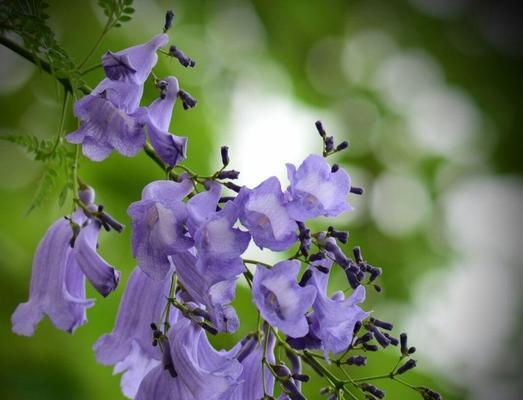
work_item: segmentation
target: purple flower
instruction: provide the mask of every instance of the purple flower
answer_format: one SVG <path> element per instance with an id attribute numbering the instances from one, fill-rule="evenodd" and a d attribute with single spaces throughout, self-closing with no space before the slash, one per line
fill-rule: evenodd
<path id="1" fill-rule="evenodd" d="M 72 332 L 79 326 L 86 322 L 86 308 L 93 306 L 95 301 L 85 299 L 85 278 L 74 257 L 70 243 L 73 233 L 69 222 L 62 218 L 54 223 L 48 230 L 37 248 L 33 262 L 29 301 L 18 306 L 12 316 L 13 331 L 18 334 L 32 337 L 36 326 L 46 313 L 56 328 L 66 331 Z M 82 212 L 76 212 L 74 221 L 81 224 L 86 218 Z"/>
<path id="2" fill-rule="evenodd" d="M 158 57 L 156 53 L 159 48 L 165 46 L 169 41 L 168 35 L 164 34 L 159 34 L 145 44 L 134 46 L 115 53 L 110 51 L 106 52 L 102 58 L 102 64 L 107 77 L 111 80 L 127 80 L 139 85 L 143 84 L 149 75 L 152 69 L 157 62 Z"/>
<path id="3" fill-rule="evenodd" d="M 350 178 L 346 172 L 342 169 L 332 172 L 330 167 L 324 157 L 317 155 L 309 155 L 296 171 L 295 165 L 287 164 L 288 177 L 291 184 L 287 194 L 289 198 L 288 210 L 291 217 L 299 221 L 303 221 L 320 216 L 325 216 L 334 217 L 353 208 L 347 202 L 347 197 L 350 190 L 351 183 Z"/>
<path id="4" fill-rule="evenodd" d="M 242 255 L 247 248 L 250 241 L 250 234 L 233 227 L 238 218 L 239 210 L 232 202 L 227 202 L 222 210 L 216 211 L 221 192 L 221 186 L 217 183 L 209 183 L 210 189 L 197 195 L 190 199 L 187 205 L 189 216 L 189 229 L 194 239 L 199 258 L 221 262 L 230 261 L 241 261 L 236 259 Z"/>
<path id="5" fill-rule="evenodd" d="M 256 305 L 262 316 L 269 324 L 276 327 L 289 336 L 294 337 L 302 337 L 308 332 L 308 324 L 305 315 L 308 310 L 312 305 L 316 296 L 316 289 L 312 286 L 300 287 L 296 281 L 297 276 L 300 270 L 300 263 L 294 260 L 292 261 L 281 261 L 269 269 L 259 265 L 257 267 L 253 282 L 253 301 Z"/>
<path id="6" fill-rule="evenodd" d="M 176 101 L 179 89 L 178 80 L 172 76 L 162 80 L 163 90 L 163 96 L 157 99 L 147 107 L 148 116 L 146 124 L 148 129 L 148 134 L 152 145 L 161 159 L 167 164 L 173 167 L 182 161 L 186 159 L 186 154 L 187 138 L 175 136 L 168 132 L 174 105 Z"/>
<path id="7" fill-rule="evenodd" d="M 106 365 L 115 365 L 115 373 L 125 372 L 122 378 L 122 390 L 126 396 L 133 398 L 143 377 L 153 368 L 161 363 L 162 354 L 158 347 L 152 346 L 152 332 L 149 324 L 159 321 L 166 305 L 171 279 L 170 274 L 162 281 L 155 281 L 150 278 L 139 268 L 135 268 L 128 281 L 124 295 L 121 301 L 115 325 L 112 332 L 101 337 L 94 345 L 97 361 Z M 171 324 L 176 321 L 178 314 L 177 310 L 171 310 Z"/>
<path id="8" fill-rule="evenodd" d="M 237 330 L 239 326 L 239 321 L 236 313 L 234 309 L 230 304 L 235 296 L 235 290 L 237 278 L 244 270 L 244 266 L 240 258 L 223 262 L 213 261 L 197 258 L 192 252 L 187 251 L 182 253 L 176 253 L 171 256 L 172 262 L 176 270 L 179 280 L 193 301 L 204 306 L 211 319 L 211 321 L 219 331 L 223 331 L 231 333 Z"/>
<path id="9" fill-rule="evenodd" d="M 145 187 L 142 193 L 142 200 L 134 203 L 129 206 L 128 212 L 132 219 L 132 242 L 133 256 L 138 259 L 139 267 L 150 277 L 157 280 L 163 280 L 171 268 L 168 257 L 176 252 L 188 250 L 193 244 L 193 240 L 186 236 L 184 226 L 187 216 L 185 203 L 182 202 L 183 198 L 193 190 L 192 183 L 187 179 L 179 183 L 171 181 L 158 181 L 151 183 Z"/>
<path id="10" fill-rule="evenodd" d="M 168 336 L 170 352 L 170 357 L 176 371 L 175 378 L 161 365 L 153 369 L 145 378 L 139 388 L 136 400 L 175 400 L 179 399 L 190 400 L 204 399 L 209 400 L 229 400 L 240 383 L 243 367 L 234 357 L 238 349 L 228 351 L 217 351 L 210 345 L 203 329 L 182 317 L 170 330 Z"/>
<path id="11" fill-rule="evenodd" d="M 77 263 L 82 271 L 89 280 L 93 286 L 101 295 L 105 297 L 117 287 L 121 274 L 105 261 L 97 252 L 97 241 L 101 226 L 99 222 L 95 220 L 90 220 L 80 231 L 75 241 L 73 253 Z"/>
<path id="12" fill-rule="evenodd" d="M 240 348 L 237 354 L 237 360 L 243 365 L 243 370 L 240 379 L 241 383 L 233 394 L 228 400 L 257 400 L 263 398 L 264 392 L 262 374 L 265 373 L 266 390 L 269 395 L 273 394 L 275 380 L 274 377 L 267 367 L 263 366 L 262 361 L 264 354 L 264 342 L 258 342 L 256 337 L 252 337 L 245 342 Z M 274 350 L 275 344 L 275 338 L 271 333 L 267 340 L 266 359 L 268 363 L 275 364 Z M 266 370 L 262 373 L 262 367 Z"/>
<path id="13" fill-rule="evenodd" d="M 312 275 L 307 283 L 307 287 L 313 287 L 317 289 L 317 295 L 313 304 L 313 312 L 310 316 L 310 320 L 311 324 L 308 338 L 303 338 L 302 342 L 303 346 L 291 341 L 291 345 L 301 348 L 313 347 L 314 348 L 320 348 L 327 354 L 328 352 L 339 353 L 345 351 L 351 342 L 353 330 L 356 323 L 366 318 L 369 314 L 361 309 L 357 304 L 362 303 L 365 299 L 365 288 L 361 285 L 356 288 L 350 297 L 346 298 L 341 290 L 329 297 L 327 293 L 329 274 L 322 273 L 315 268 L 311 268 Z M 331 260 L 324 259 L 315 263 L 329 269 L 332 264 Z"/>
<path id="14" fill-rule="evenodd" d="M 167 35 L 162 35 L 157 36 L 146 44 L 130 48 L 117 53 L 107 53 L 103 58 L 103 64 L 108 78 L 104 79 L 90 94 L 82 98 L 75 104 L 74 112 L 81 122 L 80 128 L 66 137 L 70 143 L 81 144 L 83 153 L 92 160 L 99 161 L 106 159 L 114 150 L 125 156 L 133 156 L 138 153 L 145 144 L 144 122 L 146 118 L 146 111 L 138 108 L 143 92 L 143 84 L 157 61 L 156 51 L 168 41 Z"/>
<path id="15" fill-rule="evenodd" d="M 295 220 L 289 216 L 281 188 L 280 183 L 276 177 L 270 177 L 254 189 L 242 188 L 234 203 L 241 209 L 240 218 L 243 225 L 249 229 L 255 243 L 261 248 L 266 247 L 275 251 L 282 251 L 287 249 L 295 243 L 297 239 L 296 231 L 297 227 Z"/>

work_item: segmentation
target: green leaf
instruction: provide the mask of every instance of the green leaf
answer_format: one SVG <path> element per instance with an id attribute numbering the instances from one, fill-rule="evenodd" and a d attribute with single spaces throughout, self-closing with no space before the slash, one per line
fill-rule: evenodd
<path id="1" fill-rule="evenodd" d="M 122 15 L 119 19 L 120 22 L 126 22 L 131 20 L 132 19 L 131 17 L 126 15 Z"/>
<path id="2" fill-rule="evenodd" d="M 26 210 L 26 215 L 30 214 L 34 209 L 38 207 L 46 200 L 54 186 L 56 182 L 58 175 L 56 171 L 51 166 L 47 166 L 44 170 L 36 191 L 33 197 L 33 199 L 27 211 Z"/>
<path id="3" fill-rule="evenodd" d="M 131 7 L 128 7 L 123 9 L 123 13 L 128 14 L 133 14 L 135 11 L 135 9 Z"/>

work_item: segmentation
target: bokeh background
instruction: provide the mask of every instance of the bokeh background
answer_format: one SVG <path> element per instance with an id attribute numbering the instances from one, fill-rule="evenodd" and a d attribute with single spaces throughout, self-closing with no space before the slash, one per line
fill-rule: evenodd
<path id="1" fill-rule="evenodd" d="M 523 86 L 521 8 L 516 2 L 456 0 L 332 1 L 141 1 L 136 1 L 134 20 L 108 34 L 96 56 L 145 41 L 161 30 L 165 9 L 177 12 L 170 40 L 198 62 L 194 70 L 184 70 L 176 61 L 162 55 L 154 71 L 158 76 L 177 75 L 183 87 L 199 100 L 198 106 L 188 112 L 177 106 L 170 131 L 190 137 L 188 166 L 200 172 L 212 172 L 219 164 L 219 145 L 228 144 L 234 168 L 241 170 L 241 182 L 250 186 L 273 173 L 285 180 L 284 162 L 297 163 L 322 147 L 313 122 L 320 118 L 337 140 L 350 140 L 350 151 L 336 158 L 351 174 L 354 184 L 366 188 L 365 196 L 353 199 L 355 210 L 338 220 L 351 234 L 350 245 L 361 245 L 368 261 L 384 268 L 382 295 L 370 293 L 366 307 L 382 317 L 396 322 L 395 332 L 408 331 L 411 343 L 418 347 L 419 368 L 409 374 L 409 382 L 433 386 L 448 399 L 521 399 L 521 297 L 522 219 L 521 140 Z M 43 206 L 25 216 L 43 167 L 16 146 L 0 140 L 0 399 L 120 399 L 119 377 L 112 376 L 110 368 L 97 365 L 91 347 L 99 336 L 111 330 L 124 285 L 135 263 L 130 254 L 130 233 L 101 235 L 101 253 L 124 273 L 119 290 L 104 300 L 89 288 L 89 295 L 98 301 L 88 312 L 89 323 L 70 335 L 54 329 L 46 319 L 31 339 L 16 336 L 10 332 L 10 316 L 18 303 L 27 299 L 33 252 L 50 223 L 70 211 L 70 202 L 60 209 L 56 200 L 60 187 Z M 51 78 L 0 46 L 0 135 L 27 133 L 50 139 L 56 135 L 60 114 L 60 88 Z M 163 175 L 143 154 L 131 160 L 115 154 L 102 164 L 81 160 L 80 176 L 97 189 L 98 201 L 128 226 L 127 205 L 139 198 L 143 185 Z M 79 61 L 90 48 L 106 22 L 95 1 L 63 1 L 51 1 L 50 21 L 64 47 Z M 255 317 L 246 286 L 239 285 L 236 303 L 243 325 L 235 337 L 217 337 L 215 345 L 228 347 L 255 325 Z M 376 356 L 360 375 L 388 372 L 398 356 L 392 348 Z M 416 399 L 419 395 L 399 385 L 382 382 L 390 399 Z M 321 382 L 314 380 L 305 394 L 315 400 Z M 143 103 L 151 101 L 157 93 L 149 81 Z M 103 74 L 99 69 L 86 76 L 93 87 Z M 275 256 L 250 249 L 251 256 L 273 261 Z M 333 288 L 345 285 L 341 274 L 332 279 Z M 70 114 L 66 124 L 71 131 L 76 125 Z M 320 221 L 316 227 L 324 227 L 331 221 Z"/>

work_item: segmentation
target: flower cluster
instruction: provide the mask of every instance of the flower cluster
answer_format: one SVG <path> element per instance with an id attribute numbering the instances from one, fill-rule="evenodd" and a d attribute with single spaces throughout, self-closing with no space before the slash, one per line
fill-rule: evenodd
<path id="1" fill-rule="evenodd" d="M 81 145 L 85 157 L 100 162 L 114 150 L 127 157 L 135 155 L 144 147 L 168 173 L 168 179 L 151 182 L 143 190 L 141 198 L 127 208 L 132 222 L 132 253 L 138 263 L 127 283 L 113 331 L 101 337 L 93 346 L 99 363 L 114 366 L 114 373 L 122 373 L 121 389 L 127 397 L 142 400 L 246 400 L 269 399 L 304 399 L 302 384 L 310 379 L 302 370 L 302 361 L 325 378 L 330 385 L 321 391 L 332 398 L 341 398 L 352 390 L 369 399 L 382 398 L 385 392 L 361 379 L 351 379 L 344 368 L 348 366 L 362 367 L 368 362 L 364 352 L 401 345 L 400 361 L 386 377 L 393 378 L 415 367 L 416 361 L 410 358 L 416 349 L 408 346 L 405 334 L 398 340 L 390 334 L 392 324 L 378 319 L 362 308 L 368 286 L 381 290 L 375 282 L 382 270 L 366 262 L 356 246 L 353 259 L 343 252 L 349 234 L 331 227 L 313 233 L 309 222 L 318 217 L 334 217 L 351 210 L 348 195 L 361 193 L 344 169 L 328 162 L 327 157 L 348 147 L 347 141 L 335 145 L 333 137 L 327 135 L 320 121 L 315 125 L 323 141 L 323 155 L 310 155 L 298 166 L 287 164 L 288 183 L 284 185 L 273 175 L 251 189 L 234 183 L 240 172 L 227 169 L 230 160 L 227 146 L 221 147 L 222 167 L 210 176 L 201 176 L 180 164 L 186 157 L 187 138 L 172 135 L 169 131 L 173 108 L 178 97 L 186 110 L 197 103 L 186 91 L 180 90 L 176 77 L 153 79 L 160 96 L 147 107 L 139 106 L 145 85 L 158 58 L 157 51 L 166 44 L 174 13 L 168 12 L 163 33 L 144 44 L 117 52 L 108 52 L 101 58 L 106 77 L 94 90 L 76 103 L 73 111 L 80 121 L 80 128 L 67 136 L 68 142 Z M 45 313 L 59 329 L 71 332 L 86 321 L 85 311 L 94 302 L 85 298 L 85 276 L 104 297 L 116 288 L 120 274 L 97 254 L 97 238 L 101 227 L 120 231 L 123 227 L 94 202 L 94 190 L 81 183 L 74 214 L 53 224 L 35 252 L 29 302 L 21 304 L 12 316 L 14 332 L 30 336 Z M 237 332 L 241 322 L 232 304 L 237 284 L 242 275 L 252 290 L 252 300 L 259 314 L 259 328 L 246 335 L 230 350 L 216 350 L 209 341 L 208 334 Z M 281 261 L 273 265 L 242 258 L 251 241 L 260 248 L 280 253 Z M 329 282 L 337 267 L 344 277 L 346 290 L 329 294 Z M 177 58 L 184 67 L 194 67 L 196 63 L 174 45 L 164 54 Z M 333 362 L 349 379 L 338 378 L 323 363 Z M 437 399 L 439 395 L 428 388 L 413 388 L 426 398 Z M 284 350 L 285 357 L 274 351 L 277 346 Z"/>

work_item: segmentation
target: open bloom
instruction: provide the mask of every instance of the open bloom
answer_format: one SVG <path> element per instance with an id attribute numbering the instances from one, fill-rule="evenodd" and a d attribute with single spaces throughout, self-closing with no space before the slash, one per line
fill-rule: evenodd
<path id="1" fill-rule="evenodd" d="M 161 365 L 154 368 L 145 378 L 140 386 L 136 398 L 138 400 L 173 400 L 177 399 L 192 400 L 206 399 L 211 400 L 228 400 L 241 381 L 240 377 L 242 373 L 243 367 L 235 358 L 236 349 L 229 351 L 218 351 L 209 343 L 204 330 L 185 318 L 181 318 L 169 331 L 168 336 L 169 344 L 169 354 L 176 373 L 174 377 Z"/>
<path id="2" fill-rule="evenodd" d="M 147 107 L 147 117 L 146 122 L 149 138 L 153 147 L 158 155 L 164 162 L 172 167 L 176 166 L 180 162 L 186 159 L 186 154 L 187 138 L 173 135 L 168 132 L 174 105 L 176 101 L 179 89 L 178 80 L 174 77 L 168 77 L 162 81 L 164 95 L 156 100 Z"/>
<path id="3" fill-rule="evenodd" d="M 121 384 L 123 393 L 130 398 L 134 398 L 140 383 L 145 375 L 156 366 L 160 364 L 162 354 L 159 348 L 152 345 L 151 323 L 160 321 L 163 312 L 166 305 L 171 279 L 169 275 L 163 281 L 155 281 L 150 278 L 139 268 L 135 268 L 128 281 L 124 295 L 121 301 L 115 325 L 112 332 L 101 337 L 94 345 L 97 361 L 106 365 L 115 365 L 115 373 L 124 372 Z M 170 314 L 170 323 L 174 324 L 178 317 L 178 311 L 174 309 Z"/>
<path id="4" fill-rule="evenodd" d="M 307 348 L 322 349 L 326 354 L 330 352 L 337 353 L 345 351 L 352 341 L 354 325 L 367 317 L 368 313 L 362 310 L 358 305 L 365 300 L 365 288 L 361 285 L 356 288 L 349 298 L 345 298 L 343 291 L 337 291 L 330 297 L 327 292 L 328 288 L 329 273 L 324 273 L 314 268 L 310 268 L 312 274 L 306 285 L 317 289 L 317 294 L 312 306 L 313 311 L 309 318 L 309 332 L 303 337 L 289 340 L 289 344 L 296 348 L 301 349 Z M 315 263 L 325 268 L 331 269 L 332 261 L 324 259 Z"/>
<path id="5" fill-rule="evenodd" d="M 289 336 L 294 337 L 300 337 L 305 335 L 308 330 L 308 325 L 305 314 L 312 305 L 316 296 L 316 288 L 310 286 L 302 287 L 297 284 L 296 279 L 300 269 L 300 263 L 295 260 L 291 261 L 281 261 L 269 269 L 259 265 L 257 266 L 253 282 L 253 300 L 265 321 L 276 327 Z"/>
<path id="6" fill-rule="evenodd" d="M 74 107 L 74 114 L 80 121 L 80 128 L 66 137 L 70 143 L 81 144 L 84 155 L 94 161 L 100 161 L 106 159 L 114 149 L 124 156 L 133 156 L 138 153 L 145 144 L 145 134 L 144 127 L 145 111 L 138 108 L 143 92 L 143 85 L 152 68 L 157 62 L 156 51 L 167 43 L 168 39 L 167 35 L 163 34 L 155 37 L 144 45 L 136 46 L 118 53 L 109 53 L 104 56 L 103 63 L 108 78 L 102 80 L 92 93 L 79 100 Z"/>
<path id="7" fill-rule="evenodd" d="M 132 203 L 129 207 L 128 212 L 132 219 L 132 248 L 134 257 L 137 258 L 140 268 L 153 279 L 163 280 L 171 268 L 168 256 L 180 251 L 184 251 L 193 246 L 193 240 L 186 236 L 184 225 L 187 218 L 186 206 L 182 199 L 194 189 L 190 180 L 184 180 L 179 183 L 171 181 L 156 181 L 147 185 L 142 192 L 142 200 Z"/>
<path id="8" fill-rule="evenodd" d="M 242 188 L 234 203 L 240 208 L 240 219 L 242 223 L 250 232 L 255 243 L 261 248 L 266 247 L 272 250 L 279 251 L 286 250 L 296 242 L 297 238 L 296 232 L 297 228 L 295 220 L 289 216 L 283 193 L 282 194 L 280 183 L 276 177 L 270 177 L 254 189 Z"/>
<path id="9" fill-rule="evenodd" d="M 293 164 L 287 164 L 288 177 L 290 182 L 287 194 L 289 198 L 288 210 L 291 217 L 299 221 L 303 221 L 320 216 L 326 216 L 333 217 L 352 209 L 347 201 L 347 197 L 350 190 L 351 183 L 349 175 L 342 169 L 332 172 L 330 167 L 324 157 L 317 155 L 309 155 L 297 170 Z"/>
<path id="10" fill-rule="evenodd" d="M 104 296 L 116 288 L 120 274 L 96 253 L 96 241 L 100 227 L 98 222 L 88 218 L 82 210 L 77 210 L 72 217 L 72 223 L 79 227 L 84 226 L 75 241 L 71 222 L 63 218 L 55 222 L 48 230 L 39 244 L 33 260 L 33 264 L 29 298 L 28 302 L 20 304 L 12 315 L 13 331 L 21 335 L 30 336 L 34 334 L 35 327 L 44 315 L 48 315 L 55 326 L 59 329 L 70 332 L 86 322 L 86 308 L 91 307 L 95 302 L 85 298 L 85 275 L 89 279 L 95 288 Z M 94 191 L 89 187 L 79 196 L 87 202 L 94 202 Z M 87 206 L 97 208 L 92 203 Z"/>

